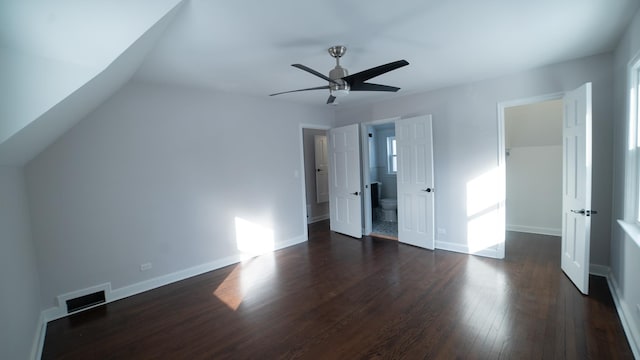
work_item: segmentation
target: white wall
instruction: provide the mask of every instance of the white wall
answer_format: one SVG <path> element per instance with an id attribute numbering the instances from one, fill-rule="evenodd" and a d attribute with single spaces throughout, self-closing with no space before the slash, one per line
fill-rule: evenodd
<path id="1" fill-rule="evenodd" d="M 505 143 L 509 154 L 506 158 L 506 225 L 508 230 L 536 233 L 560 236 L 562 227 L 562 127 L 563 105 L 562 99 L 505 108 Z"/>
<path id="2" fill-rule="evenodd" d="M 329 202 L 317 203 L 316 171 L 315 166 L 315 144 L 314 135 L 327 135 L 327 131 L 318 129 L 303 129 L 304 156 L 305 168 L 305 175 L 306 197 L 307 207 L 308 211 L 307 216 L 310 221 L 314 221 L 317 219 L 329 219 Z"/>
<path id="3" fill-rule="evenodd" d="M 38 332 L 38 323 L 41 309 L 40 302 L 39 282 L 37 274 L 36 256 L 30 232 L 29 215 L 23 174 L 21 168 L 8 167 L 0 167 L 0 289 L 0 318 L 2 322 L 0 329 L 0 359 L 26 359 L 31 357 L 32 347 Z"/>
<path id="4" fill-rule="evenodd" d="M 612 217 L 613 221 L 624 218 L 625 159 L 628 125 L 628 98 L 627 67 L 628 63 L 640 50 L 640 12 L 638 12 L 619 44 L 615 52 L 614 65 L 615 86 L 614 91 L 614 115 L 613 120 L 615 124 L 613 211 Z M 638 280 L 640 272 L 640 249 L 614 221 L 612 228 L 611 261 L 611 276 L 624 311 L 626 320 L 633 333 L 636 351 L 640 349 L 640 314 L 636 308 L 640 302 L 640 284 Z M 636 356 L 640 355 L 637 351 Z"/>
<path id="5" fill-rule="evenodd" d="M 375 145 L 376 170 L 378 179 L 382 184 L 382 189 L 381 198 L 397 199 L 397 175 L 388 173 L 388 164 L 387 137 L 391 136 L 395 136 L 395 129 L 392 124 L 391 126 L 374 127 L 375 131 L 375 137 L 376 141 Z"/>
<path id="6" fill-rule="evenodd" d="M 512 147 L 506 161 L 506 226 L 508 230 L 560 236 L 562 227 L 562 146 L 529 146 L 525 147 Z"/>
<path id="7" fill-rule="evenodd" d="M 32 214 L 32 230 L 40 268 L 42 303 L 45 307 L 53 307 L 55 295 L 107 282 L 115 289 L 238 255 L 235 228 L 236 216 L 273 231 L 276 245 L 306 240 L 306 221 L 303 216 L 303 174 L 300 144 L 300 123 L 327 125 L 333 117 L 329 108 L 296 106 L 273 99 L 247 97 L 175 87 L 166 87 L 129 83 L 26 166 L 26 176 Z M 141 263 L 151 262 L 154 268 L 145 272 L 138 271 Z"/>
<path id="8" fill-rule="evenodd" d="M 433 114 L 436 220 L 436 227 L 445 230 L 447 234 L 438 234 L 438 242 L 461 251 L 477 247 L 476 241 L 496 239 L 501 234 L 496 229 L 502 226 L 492 213 L 500 199 L 491 185 L 498 182 L 495 173 L 498 163 L 497 103 L 505 101 L 530 97 L 573 89 L 588 81 L 593 82 L 593 189 L 593 206 L 602 215 L 592 218 L 591 263 L 607 265 L 609 261 L 609 240 L 610 236 L 612 129 L 611 119 L 612 107 L 612 55 L 606 54 L 549 66 L 499 78 L 418 94 L 404 96 L 377 103 L 337 109 L 336 125 L 420 114 Z M 486 243 L 481 245 L 491 250 L 494 244 Z"/>

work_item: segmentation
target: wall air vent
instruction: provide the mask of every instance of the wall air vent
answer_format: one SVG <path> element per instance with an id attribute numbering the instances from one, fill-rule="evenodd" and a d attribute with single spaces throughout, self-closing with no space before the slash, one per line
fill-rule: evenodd
<path id="1" fill-rule="evenodd" d="M 106 303 L 105 291 L 103 290 L 97 292 L 78 297 L 71 299 L 66 300 L 67 312 L 68 314 L 100 304 Z"/>

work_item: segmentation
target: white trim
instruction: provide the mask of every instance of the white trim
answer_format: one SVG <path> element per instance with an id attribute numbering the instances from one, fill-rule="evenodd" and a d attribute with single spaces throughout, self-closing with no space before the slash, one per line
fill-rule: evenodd
<path id="1" fill-rule="evenodd" d="M 362 176 L 361 174 L 363 188 L 362 193 L 365 195 L 361 197 L 363 210 L 362 212 L 363 216 L 363 232 L 362 230 L 363 235 L 370 235 L 372 231 L 372 216 L 373 218 L 372 208 L 370 168 L 369 164 L 370 160 L 369 147 L 369 125 L 365 123 L 360 123 L 361 145 L 361 162 Z"/>
<path id="2" fill-rule="evenodd" d="M 507 231 L 511 231 L 529 233 L 545 235 L 556 236 L 561 236 L 562 232 L 561 229 L 553 228 L 538 227 L 519 225 L 509 224 L 505 226 Z"/>
<path id="3" fill-rule="evenodd" d="M 622 299 L 621 292 L 614 277 L 609 274 L 607 280 L 612 297 L 628 342 L 635 358 L 640 360 L 640 330 L 637 325 L 633 320 L 633 313 Z"/>
<path id="4" fill-rule="evenodd" d="M 318 222 L 329 219 L 329 214 L 322 214 L 324 215 L 320 215 L 312 217 L 308 217 L 307 219 L 307 223 L 310 224 Z"/>
<path id="5" fill-rule="evenodd" d="M 505 108 L 531 104 L 547 101 L 562 99 L 564 96 L 564 92 L 552 93 L 529 97 L 498 102 L 497 107 L 498 134 L 497 159 L 500 176 L 500 180 L 498 192 L 504 201 L 498 203 L 497 210 L 498 216 L 503 227 L 506 231 L 506 207 L 505 203 L 506 199 L 506 153 L 505 112 Z M 505 258 L 505 241 L 499 242 L 497 248 L 498 258 Z"/>
<path id="6" fill-rule="evenodd" d="M 451 251 L 465 254 L 470 255 L 474 255 L 492 258 L 501 259 L 500 254 L 498 250 L 498 246 L 481 250 L 476 252 L 470 252 L 468 245 L 437 240 L 436 239 L 435 245 L 435 249 L 442 250 Z"/>
<path id="7" fill-rule="evenodd" d="M 589 273 L 589 274 L 602 277 L 608 278 L 610 274 L 610 268 L 607 266 L 596 264 L 590 264 Z"/>
<path id="8" fill-rule="evenodd" d="M 112 290 L 110 283 L 107 283 L 71 292 L 58 296 L 58 300 L 72 294 L 84 294 L 94 292 L 96 288 L 105 289 L 105 294 L 106 302 L 93 307 L 102 305 L 151 290 L 166 285 L 211 271 L 235 264 L 247 259 L 246 255 L 242 254 L 236 254 L 234 255 L 161 276 Z M 58 306 L 47 309 L 42 312 L 42 317 L 45 324 L 51 321 L 67 316 L 66 308 L 63 303 L 59 303 Z M 305 235 L 280 242 L 275 244 L 274 252 L 278 250 L 304 242 L 308 240 L 306 232 Z M 91 308 L 86 308 L 73 313 L 77 313 Z M 105 284 L 108 287 L 104 288 Z"/>
<path id="9" fill-rule="evenodd" d="M 46 333 L 47 323 L 45 319 L 44 312 L 41 312 L 39 318 L 35 334 L 30 358 L 36 360 L 41 359 L 43 350 Z"/>
<path id="10" fill-rule="evenodd" d="M 640 247 L 640 228 L 637 224 L 618 219 L 617 221 L 618 223 L 625 232 L 630 239 L 638 246 Z"/>

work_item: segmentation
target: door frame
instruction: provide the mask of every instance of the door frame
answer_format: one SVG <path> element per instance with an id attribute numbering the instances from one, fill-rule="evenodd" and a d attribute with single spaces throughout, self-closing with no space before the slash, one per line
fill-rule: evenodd
<path id="1" fill-rule="evenodd" d="M 373 126 L 394 123 L 402 118 L 401 116 L 397 116 L 393 117 L 375 120 L 360 123 L 361 137 L 361 167 L 363 187 L 363 193 L 365 194 L 362 201 L 364 222 L 363 235 L 370 235 L 372 232 L 372 216 L 371 205 L 372 201 L 371 196 L 369 165 L 369 159 L 370 157 L 368 143 L 368 127 Z"/>
<path id="2" fill-rule="evenodd" d="M 503 101 L 497 103 L 498 130 L 498 168 L 501 181 L 499 185 L 499 193 L 500 197 L 503 201 L 498 202 L 498 215 L 502 229 L 502 241 L 498 243 L 497 252 L 497 258 L 504 259 L 505 255 L 506 216 L 506 144 L 505 121 L 505 109 L 510 107 L 533 104 L 547 101 L 564 99 L 565 94 L 564 90 L 563 92 L 558 92 L 528 97 L 511 100 Z"/>
<path id="3" fill-rule="evenodd" d="M 328 132 L 331 127 L 326 125 L 310 124 L 302 123 L 299 126 L 299 138 L 300 160 L 300 169 L 302 169 L 301 173 L 294 173 L 294 176 L 298 176 L 301 177 L 302 191 L 302 212 L 301 210 L 302 218 L 302 232 L 304 236 L 305 241 L 309 241 L 308 240 L 307 207 L 306 184 L 304 150 L 304 129 L 320 130 L 324 130 Z"/>

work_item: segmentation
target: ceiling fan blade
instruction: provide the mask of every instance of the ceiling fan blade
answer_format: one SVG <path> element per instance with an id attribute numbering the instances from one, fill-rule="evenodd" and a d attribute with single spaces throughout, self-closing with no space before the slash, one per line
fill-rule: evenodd
<path id="1" fill-rule="evenodd" d="M 292 64 L 292 66 L 300 69 L 310 73 L 319 77 L 325 80 L 335 84 L 340 85 L 339 83 L 323 74 L 304 65 L 300 64 Z"/>
<path id="2" fill-rule="evenodd" d="M 382 65 L 372 68 L 347 76 L 343 78 L 352 87 L 357 84 L 362 83 L 372 78 L 410 64 L 405 60 L 399 60 L 397 61 Z"/>
<path id="3" fill-rule="evenodd" d="M 352 91 L 377 91 L 392 92 L 396 92 L 401 89 L 400 88 L 391 86 L 369 83 L 363 82 L 365 83 L 356 83 L 349 89 Z"/>
<path id="4" fill-rule="evenodd" d="M 327 101 L 327 104 L 331 104 L 334 103 L 334 102 L 336 98 L 335 96 L 331 95 L 330 95 Z"/>
<path id="5" fill-rule="evenodd" d="M 328 89 L 330 88 L 327 84 L 326 86 L 322 86 L 310 88 L 301 89 L 289 91 L 282 92 L 271 94 L 268 96 L 273 96 L 283 94 L 295 92 L 298 92 L 312 90 Z"/>

